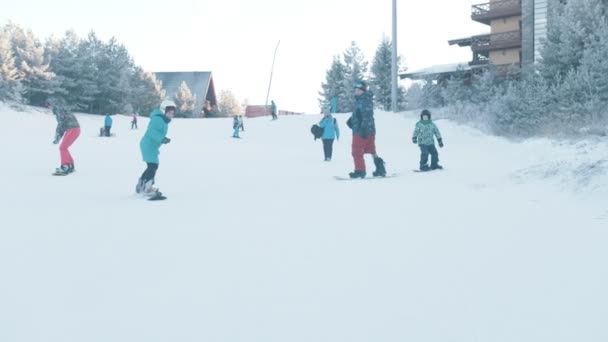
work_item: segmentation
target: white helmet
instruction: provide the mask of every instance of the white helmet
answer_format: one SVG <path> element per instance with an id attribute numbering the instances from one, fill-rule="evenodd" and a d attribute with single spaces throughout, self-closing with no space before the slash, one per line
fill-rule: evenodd
<path id="1" fill-rule="evenodd" d="M 164 111 L 167 107 L 171 107 L 175 108 L 176 106 L 175 102 L 169 99 L 166 99 L 161 102 L 160 109 Z"/>

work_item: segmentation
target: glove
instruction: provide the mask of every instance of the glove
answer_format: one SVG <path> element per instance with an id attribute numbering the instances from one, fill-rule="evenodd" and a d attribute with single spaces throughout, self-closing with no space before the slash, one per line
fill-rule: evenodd
<path id="1" fill-rule="evenodd" d="M 162 141 L 162 144 L 166 144 L 170 143 L 171 139 L 166 137 L 164 137 Z"/>
<path id="2" fill-rule="evenodd" d="M 54 144 L 58 144 L 59 142 L 59 140 L 58 139 L 54 139 L 52 143 Z"/>
<path id="3" fill-rule="evenodd" d="M 442 139 L 438 139 L 438 143 L 440 148 L 443 148 L 444 146 Z"/>
<path id="4" fill-rule="evenodd" d="M 413 144 L 417 144 L 417 137 L 414 136 L 412 139 Z"/>

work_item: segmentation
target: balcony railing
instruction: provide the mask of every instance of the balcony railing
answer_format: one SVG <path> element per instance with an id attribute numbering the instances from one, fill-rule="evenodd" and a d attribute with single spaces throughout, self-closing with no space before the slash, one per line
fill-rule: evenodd
<path id="1" fill-rule="evenodd" d="M 512 48 L 521 47 L 522 41 L 521 35 L 521 31 L 517 30 L 518 31 L 512 31 L 492 34 L 480 35 L 472 37 L 472 41 L 471 48 L 474 52 L 482 52 L 498 50 Z"/>
<path id="2" fill-rule="evenodd" d="M 480 22 L 489 25 L 492 19 L 506 18 L 507 17 L 522 15 L 521 0 L 501 0 L 472 6 L 472 12 L 471 16 L 472 20 Z"/>

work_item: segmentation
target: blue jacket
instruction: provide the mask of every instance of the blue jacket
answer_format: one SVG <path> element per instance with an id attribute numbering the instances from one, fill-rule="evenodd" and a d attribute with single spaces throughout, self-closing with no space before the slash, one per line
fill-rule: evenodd
<path id="1" fill-rule="evenodd" d="M 373 105 L 373 95 L 369 90 L 360 95 L 355 97 L 355 104 L 353 113 L 351 117 L 351 127 L 353 134 L 365 138 L 371 135 L 375 135 L 376 133 Z"/>
<path id="2" fill-rule="evenodd" d="M 104 124 L 106 126 L 110 126 L 111 128 L 112 124 L 112 119 L 110 115 L 106 115 L 105 117 Z"/>
<path id="3" fill-rule="evenodd" d="M 324 130 L 323 134 L 321 138 L 324 139 L 339 139 L 340 133 L 337 121 L 333 116 L 329 115 L 330 116 L 324 116 L 324 117 L 319 124 L 319 126 L 323 128 Z"/>
<path id="4" fill-rule="evenodd" d="M 168 131 L 168 125 L 170 121 L 159 108 L 151 113 L 149 123 L 146 132 L 140 142 L 140 147 L 142 154 L 143 160 L 148 163 L 159 163 L 159 159 L 160 147 L 164 138 L 165 138 Z"/>

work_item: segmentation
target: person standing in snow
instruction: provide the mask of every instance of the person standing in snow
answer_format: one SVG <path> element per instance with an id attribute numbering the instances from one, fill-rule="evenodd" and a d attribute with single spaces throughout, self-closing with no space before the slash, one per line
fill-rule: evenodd
<path id="1" fill-rule="evenodd" d="M 174 101 L 166 100 L 161 103 L 161 108 L 153 111 L 150 115 L 150 120 L 146 131 L 140 142 L 140 147 L 143 160 L 147 163 L 147 167 L 141 176 L 136 187 L 136 192 L 145 194 L 151 196 L 158 193 L 158 189 L 153 187 L 155 180 L 155 176 L 159 166 L 159 155 L 161 145 L 169 143 L 171 139 L 167 138 L 168 126 L 175 114 L 176 110 L 176 106 Z"/>
<path id="2" fill-rule="evenodd" d="M 240 124 L 238 115 L 235 115 L 233 118 L 233 138 L 240 138 L 239 131 L 240 133 Z"/>
<path id="3" fill-rule="evenodd" d="M 244 132 L 244 123 L 243 116 L 241 115 L 238 116 L 239 122 L 239 126 L 241 131 Z"/>
<path id="4" fill-rule="evenodd" d="M 376 133 L 373 105 L 373 94 L 368 89 L 367 84 L 363 81 L 359 81 L 355 83 L 355 105 L 352 115 L 346 123 L 352 130 L 353 137 L 352 142 L 352 154 L 355 166 L 354 172 L 349 173 L 350 178 L 365 178 L 366 172 L 364 154 L 372 154 L 373 156 L 376 169 L 373 173 L 373 177 L 382 177 L 386 176 L 385 162 L 376 153 L 375 139 Z"/>
<path id="5" fill-rule="evenodd" d="M 440 149 L 444 146 L 441 134 L 438 128 L 431 120 L 431 112 L 424 108 L 420 115 L 420 120 L 416 125 L 413 134 L 412 141 L 414 144 L 418 144 L 421 152 L 419 169 L 422 171 L 434 170 L 443 168 L 439 163 L 438 152 L 434 143 L 436 137 Z M 431 163 L 430 167 L 427 165 L 429 154 L 431 155 Z"/>
<path id="6" fill-rule="evenodd" d="M 274 101 L 275 100 L 271 100 L 271 108 L 272 120 L 276 120 L 278 119 L 277 112 L 277 107 Z"/>
<path id="7" fill-rule="evenodd" d="M 334 139 L 339 140 L 340 132 L 336 118 L 331 115 L 330 108 L 328 107 L 324 109 L 324 116 L 318 125 L 323 129 L 323 133 L 322 138 L 325 161 L 331 161 L 333 152 L 333 147 Z"/>
<path id="8" fill-rule="evenodd" d="M 135 111 L 132 116 L 131 127 L 131 129 L 138 129 L 137 122 L 137 114 Z"/>
<path id="9" fill-rule="evenodd" d="M 112 119 L 109 113 L 105 115 L 104 124 L 104 132 L 106 137 L 110 137 L 111 133 L 110 133 L 112 125 Z"/>
<path id="10" fill-rule="evenodd" d="M 74 162 L 73 158 L 69 151 L 69 147 L 73 144 L 80 134 L 80 128 L 79 123 L 74 115 L 61 108 L 51 105 L 49 106 L 56 118 L 57 122 L 56 132 L 53 144 L 57 144 L 61 141 L 59 148 L 60 152 L 61 165 L 56 170 L 55 174 L 60 175 L 65 175 L 75 171 Z"/>

